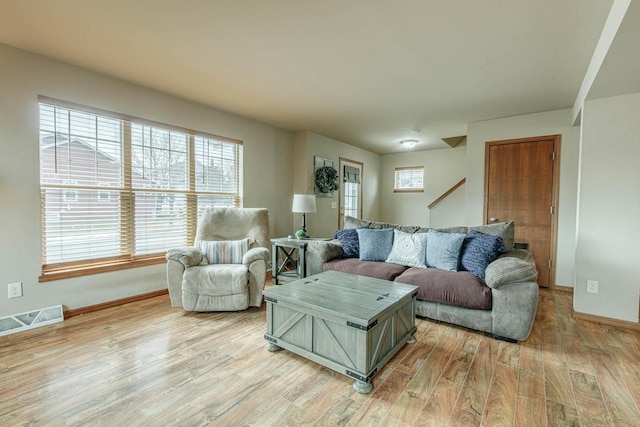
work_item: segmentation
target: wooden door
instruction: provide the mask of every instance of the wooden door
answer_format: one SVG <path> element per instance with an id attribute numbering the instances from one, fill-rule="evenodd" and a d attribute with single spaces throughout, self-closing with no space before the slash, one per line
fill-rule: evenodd
<path id="1" fill-rule="evenodd" d="M 538 285 L 545 287 L 553 286 L 555 273 L 555 253 L 557 234 L 557 214 L 556 216 L 560 135 L 512 140 L 487 142 L 485 152 L 485 205 L 484 220 L 486 224 L 513 220 L 515 224 L 515 242 L 527 243 L 534 256 L 538 273 Z"/>

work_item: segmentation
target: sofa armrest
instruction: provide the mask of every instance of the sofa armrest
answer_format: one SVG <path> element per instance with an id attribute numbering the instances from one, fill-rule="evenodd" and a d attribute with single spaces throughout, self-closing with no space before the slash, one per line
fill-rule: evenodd
<path id="1" fill-rule="evenodd" d="M 538 301 L 539 288 L 537 283 L 533 282 L 527 282 L 525 283 L 512 283 L 501 286 L 492 290 L 492 333 L 495 335 L 512 339 L 518 341 L 523 341 L 529 336 L 535 319 Z"/>
<path id="2" fill-rule="evenodd" d="M 166 252 L 165 258 L 169 261 L 178 261 L 186 268 L 195 266 L 200 265 L 203 260 L 203 254 L 198 248 L 194 247 L 182 247 L 178 248 L 174 248 L 170 249 Z"/>
<path id="3" fill-rule="evenodd" d="M 306 260 L 305 258 L 307 276 L 317 274 L 323 271 L 323 266 L 325 262 L 343 255 L 343 251 L 339 243 L 339 240 L 321 241 L 313 240 L 308 243 L 306 250 Z"/>
<path id="4" fill-rule="evenodd" d="M 265 261 L 265 262 L 269 260 L 269 250 L 263 247 L 257 247 L 249 250 L 244 254 L 242 262 L 245 266 L 249 267 L 253 262 L 258 261 Z"/>
<path id="5" fill-rule="evenodd" d="M 538 274 L 533 257 L 529 251 L 523 250 L 514 250 L 500 257 L 488 265 L 485 271 L 485 281 L 488 286 L 494 289 L 509 283 L 528 282 L 536 282 Z"/>

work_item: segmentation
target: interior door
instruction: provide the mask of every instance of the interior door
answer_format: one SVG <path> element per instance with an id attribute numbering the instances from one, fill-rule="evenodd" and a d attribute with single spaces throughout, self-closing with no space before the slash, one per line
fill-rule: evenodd
<path id="1" fill-rule="evenodd" d="M 557 205 L 558 168 L 559 162 L 557 155 L 559 151 L 560 135 L 512 140 L 487 142 L 485 150 L 485 205 L 484 220 L 486 224 L 513 220 L 515 224 L 515 241 L 527 244 L 534 255 L 538 274 L 538 282 L 540 286 L 547 287 L 554 285 L 557 217 L 555 210 Z"/>
<path id="2" fill-rule="evenodd" d="M 343 158 L 339 158 L 339 165 L 340 185 L 339 194 L 339 228 L 344 228 L 344 216 L 346 215 L 358 218 L 362 218 L 362 185 L 363 163 Z"/>

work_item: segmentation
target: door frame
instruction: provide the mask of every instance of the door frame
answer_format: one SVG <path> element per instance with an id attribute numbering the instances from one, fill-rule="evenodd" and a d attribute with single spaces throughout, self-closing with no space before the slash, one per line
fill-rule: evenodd
<path id="1" fill-rule="evenodd" d="M 342 157 L 339 157 L 339 179 L 338 202 L 338 228 L 343 227 L 345 223 L 341 222 L 342 216 L 343 191 L 344 185 L 344 168 L 343 162 L 347 162 L 356 165 L 360 168 L 360 178 L 359 201 L 359 206 L 360 218 L 363 214 L 363 199 L 364 193 L 363 189 L 364 179 L 364 163 L 359 161 L 354 160 Z"/>
<path id="2" fill-rule="evenodd" d="M 483 223 L 487 225 L 488 217 L 489 163 L 489 151 L 492 146 L 535 142 L 553 140 L 554 151 L 553 166 L 552 197 L 551 230 L 549 254 L 550 259 L 549 272 L 549 289 L 556 289 L 555 277 L 557 254 L 557 241 L 558 219 L 560 158 L 561 134 L 555 134 L 532 137 L 503 140 L 491 141 L 485 142 L 484 192 Z"/>

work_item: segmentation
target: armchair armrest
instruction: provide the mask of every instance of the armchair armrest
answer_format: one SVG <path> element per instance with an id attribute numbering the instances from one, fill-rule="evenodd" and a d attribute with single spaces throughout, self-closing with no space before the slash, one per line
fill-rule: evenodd
<path id="1" fill-rule="evenodd" d="M 198 248 L 194 247 L 182 247 L 178 248 L 169 249 L 166 253 L 165 258 L 169 261 L 175 261 L 179 262 L 186 268 L 195 266 L 200 265 L 203 260 L 203 254 Z"/>
<path id="2" fill-rule="evenodd" d="M 266 262 L 269 260 L 269 250 L 263 247 L 257 247 L 249 250 L 244 254 L 242 262 L 247 268 L 251 264 L 256 261 L 262 260 Z"/>
<path id="3" fill-rule="evenodd" d="M 323 266 L 325 262 L 343 255 L 343 250 L 339 243 L 339 240 L 324 241 L 316 240 L 308 242 L 306 250 L 306 264 L 307 276 L 317 274 L 323 271 Z"/>

